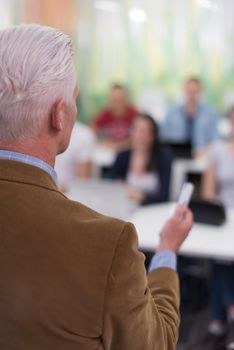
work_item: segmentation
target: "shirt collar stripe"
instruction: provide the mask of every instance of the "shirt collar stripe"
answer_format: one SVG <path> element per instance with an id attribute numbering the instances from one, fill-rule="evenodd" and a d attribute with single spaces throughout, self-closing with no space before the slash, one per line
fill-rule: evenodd
<path id="1" fill-rule="evenodd" d="M 4 150 L 0 150 L 0 158 L 3 159 L 19 161 L 19 162 L 35 166 L 47 172 L 52 178 L 56 184 L 58 183 L 58 179 L 57 174 L 53 167 L 51 166 L 47 163 L 36 157 L 35 157 L 25 154 L 17 152 L 10 151 Z"/>

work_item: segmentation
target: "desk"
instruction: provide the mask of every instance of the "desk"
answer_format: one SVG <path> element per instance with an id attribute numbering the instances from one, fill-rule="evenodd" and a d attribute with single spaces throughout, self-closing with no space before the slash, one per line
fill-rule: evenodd
<path id="1" fill-rule="evenodd" d="M 118 182 L 114 182 L 110 180 L 96 179 L 89 180 L 76 180 L 70 183 L 66 194 L 69 199 L 80 202 L 85 205 L 105 215 L 116 217 L 120 219 L 127 219 L 135 211 L 138 206 L 136 202 L 127 198 L 126 193 L 126 186 L 122 183 Z"/>
<path id="2" fill-rule="evenodd" d="M 116 183 L 106 180 L 76 180 L 70 184 L 67 194 L 68 198 L 82 203 L 103 214 L 130 221 L 134 224 L 137 230 L 139 238 L 139 246 L 143 249 L 154 251 L 159 241 L 159 234 L 164 224 L 175 209 L 176 204 L 169 203 L 144 207 L 138 207 L 137 203 L 131 200 L 126 197 L 126 188 L 124 184 L 120 183 Z M 234 210 L 227 211 L 227 221 L 224 225 L 219 227 L 195 223 L 190 235 L 183 245 L 180 251 L 182 255 L 230 260 L 234 260 Z"/>
<path id="3" fill-rule="evenodd" d="M 180 249 L 180 255 L 203 257 L 208 258 L 214 258 L 228 260 L 234 260 L 234 209 L 227 212 L 227 221 L 224 225 L 219 227 L 202 224 L 195 224 L 189 236 Z M 165 222 L 175 209 L 176 204 L 172 203 L 167 203 L 169 204 L 154 205 L 137 209 L 133 215 L 129 219 L 135 226 L 137 230 L 139 238 L 139 245 L 141 249 L 151 250 L 153 252 L 159 241 L 159 234 Z"/>

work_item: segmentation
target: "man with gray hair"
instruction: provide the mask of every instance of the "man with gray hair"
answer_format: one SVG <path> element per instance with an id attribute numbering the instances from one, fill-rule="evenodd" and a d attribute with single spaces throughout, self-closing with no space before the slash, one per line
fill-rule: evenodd
<path id="1" fill-rule="evenodd" d="M 192 214 L 185 208 L 180 206 L 162 230 L 158 252 L 153 258 L 148 276 L 144 267 L 144 257 L 137 249 L 137 235 L 132 224 L 103 216 L 80 204 L 69 200 L 58 190 L 56 174 L 54 170 L 55 157 L 67 148 L 77 112 L 76 99 L 78 91 L 72 53 L 72 45 L 69 37 L 54 29 L 37 25 L 22 25 L 0 31 L 0 200 L 1 204 L 0 219 L 0 348 L 6 350 L 60 350 L 90 349 L 123 350 L 152 350 L 175 349 L 178 335 L 179 313 L 179 288 L 176 271 L 176 252 L 188 234 L 192 224 Z"/>

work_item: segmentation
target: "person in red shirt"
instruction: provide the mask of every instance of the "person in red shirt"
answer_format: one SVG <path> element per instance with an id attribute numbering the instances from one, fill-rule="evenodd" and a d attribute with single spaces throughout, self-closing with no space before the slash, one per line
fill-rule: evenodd
<path id="1" fill-rule="evenodd" d="M 114 84 L 111 88 L 108 97 L 108 106 L 104 109 L 99 112 L 92 122 L 91 125 L 92 128 L 104 143 L 105 146 L 115 149 L 119 149 L 124 147 L 128 145 L 129 131 L 132 122 L 139 113 L 137 109 L 129 104 L 128 97 L 125 88 L 121 85 Z"/>

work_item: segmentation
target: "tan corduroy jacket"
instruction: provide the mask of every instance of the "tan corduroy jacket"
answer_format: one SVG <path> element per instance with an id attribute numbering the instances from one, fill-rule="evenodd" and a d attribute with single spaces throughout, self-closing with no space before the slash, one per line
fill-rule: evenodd
<path id="1" fill-rule="evenodd" d="M 67 199 L 58 189 L 48 174 L 38 168 L 13 161 L 0 160 L 0 322 L 0 350 L 172 350 L 176 347 L 179 319 L 178 313 L 179 301 L 179 290 L 177 274 L 171 270 L 164 268 L 153 271 L 147 277 L 144 265 L 144 257 L 138 250 L 137 236 L 133 225 L 119 220 L 103 216 L 78 203 Z"/>

